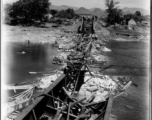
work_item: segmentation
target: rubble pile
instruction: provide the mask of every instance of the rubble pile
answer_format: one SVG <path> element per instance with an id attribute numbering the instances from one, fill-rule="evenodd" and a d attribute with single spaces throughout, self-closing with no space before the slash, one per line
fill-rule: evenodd
<path id="1" fill-rule="evenodd" d="M 38 87 L 36 88 L 40 88 L 43 89 L 43 90 L 47 88 L 63 73 L 62 71 L 57 71 L 57 72 L 51 75 L 41 77 L 39 81 L 36 86 Z"/>
<path id="2" fill-rule="evenodd" d="M 92 78 L 94 77 L 90 78 L 90 76 L 85 76 L 85 80 L 83 81 L 88 81 L 84 84 L 83 84 L 79 92 L 79 93 L 84 95 L 87 98 L 86 101 L 90 100 L 90 101 L 94 102 L 98 102 L 105 101 L 109 96 L 111 94 L 115 95 L 118 88 L 118 86 L 110 77 L 105 75 L 106 76 L 102 76 L 102 78 L 96 77 Z M 90 79 L 89 80 L 89 81 L 86 80 Z M 89 99 L 92 98 L 91 100 Z"/>
<path id="3" fill-rule="evenodd" d="M 63 52 L 58 55 L 54 56 L 53 57 L 53 64 L 59 64 L 57 65 L 61 64 L 65 64 L 67 60 L 67 56 L 71 53 L 67 52 Z"/>

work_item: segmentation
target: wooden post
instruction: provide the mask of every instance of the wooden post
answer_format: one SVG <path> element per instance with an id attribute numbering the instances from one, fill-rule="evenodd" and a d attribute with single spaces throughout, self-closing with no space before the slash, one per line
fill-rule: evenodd
<path id="1" fill-rule="evenodd" d="M 32 112 L 34 117 L 34 120 L 37 120 L 36 113 L 35 115 L 35 110 L 33 108 Z"/>

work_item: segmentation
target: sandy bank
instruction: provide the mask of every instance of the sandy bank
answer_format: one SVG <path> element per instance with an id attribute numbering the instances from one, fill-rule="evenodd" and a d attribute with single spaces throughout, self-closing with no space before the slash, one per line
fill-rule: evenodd
<path id="1" fill-rule="evenodd" d="M 2 34 L 2 42 L 26 42 L 28 41 L 36 43 L 54 43 L 56 39 L 57 39 L 64 36 L 69 36 L 72 34 L 70 33 L 65 33 L 64 31 L 68 29 L 70 29 L 69 26 L 55 27 L 55 28 L 50 25 L 49 27 L 48 24 L 46 28 L 31 27 L 14 26 L 3 25 Z M 70 27 L 72 28 L 73 26 Z"/>

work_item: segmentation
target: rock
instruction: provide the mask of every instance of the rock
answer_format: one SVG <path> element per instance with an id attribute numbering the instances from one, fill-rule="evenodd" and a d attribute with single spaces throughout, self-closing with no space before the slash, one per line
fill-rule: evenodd
<path id="1" fill-rule="evenodd" d="M 129 109 L 133 109 L 134 107 L 129 105 L 125 105 L 126 108 Z"/>

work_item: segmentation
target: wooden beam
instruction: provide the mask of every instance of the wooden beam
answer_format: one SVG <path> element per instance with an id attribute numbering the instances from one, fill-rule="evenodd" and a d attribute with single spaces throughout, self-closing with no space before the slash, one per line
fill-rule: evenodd
<path id="1" fill-rule="evenodd" d="M 112 108 L 113 100 L 113 95 L 110 95 L 107 106 L 106 111 L 104 118 L 104 120 L 109 120 Z"/>
<path id="2" fill-rule="evenodd" d="M 44 96 L 40 97 L 38 97 L 33 104 L 28 106 L 15 120 L 24 120 L 24 119 L 27 115 L 31 113 L 35 106 L 43 99 L 44 99 Z M 48 87 L 42 94 L 46 93 L 44 94 L 46 94 L 52 90 L 60 81 L 62 81 L 65 76 L 65 74 L 62 74 L 61 76 L 57 78 L 55 82 Z"/>
<path id="3" fill-rule="evenodd" d="M 34 109 L 32 110 L 33 114 L 35 120 L 38 120 L 35 113 L 35 110 Z"/>

